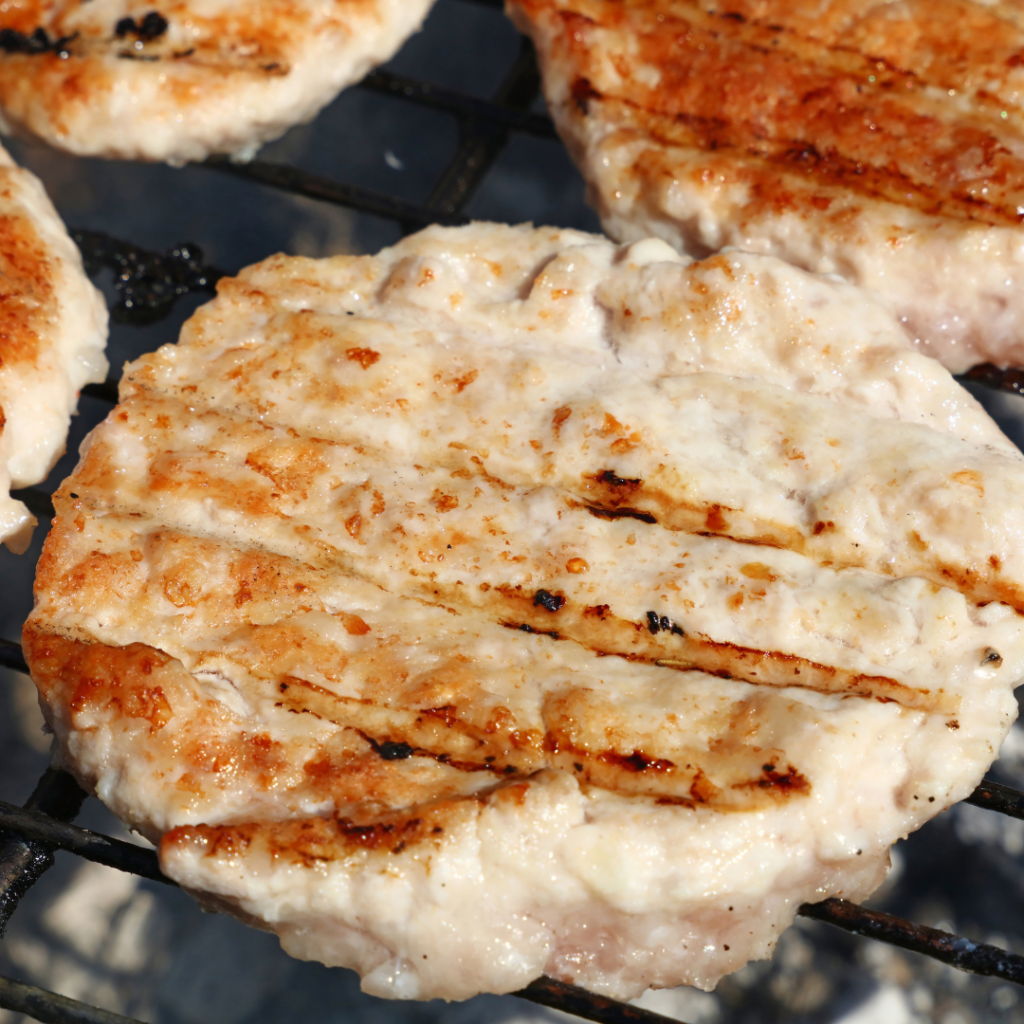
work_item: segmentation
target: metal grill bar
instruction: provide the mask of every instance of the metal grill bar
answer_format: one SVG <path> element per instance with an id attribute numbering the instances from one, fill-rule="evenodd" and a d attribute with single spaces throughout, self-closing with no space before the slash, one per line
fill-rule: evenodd
<path id="1" fill-rule="evenodd" d="M 523 989 L 513 994 L 526 1000 L 603 1024 L 684 1024 L 675 1019 L 614 1000 L 595 995 L 582 988 L 542 976 Z"/>
<path id="2" fill-rule="evenodd" d="M 457 226 L 466 223 L 466 218 L 457 213 L 446 213 L 426 205 L 400 199 L 357 186 L 341 183 L 289 166 L 258 160 L 243 164 L 235 163 L 225 158 L 210 158 L 202 165 L 218 171 L 312 199 L 349 207 L 378 216 L 421 227 L 433 223 Z"/>
<path id="3" fill-rule="evenodd" d="M 522 131 L 548 138 L 557 138 L 557 133 L 549 117 L 498 102 L 488 101 L 378 69 L 368 74 L 360 85 L 364 89 L 403 99 L 431 109 L 438 109 L 461 116 L 478 118 L 502 125 L 508 129 Z"/>
<path id="4" fill-rule="evenodd" d="M 55 846 L 4 830 L 0 834 L 0 935 L 23 896 L 53 864 Z M 86 795 L 70 775 L 50 768 L 45 772 L 26 804 L 26 810 L 38 812 L 57 822 L 73 820 L 79 812 Z"/>
<path id="5" fill-rule="evenodd" d="M 969 973 L 995 977 L 1024 986 L 1024 958 L 999 948 L 936 929 L 911 923 L 881 911 L 870 910 L 844 900 L 832 898 L 817 904 L 804 904 L 798 911 L 799 915 L 828 923 L 852 933 L 880 940 L 905 949 L 921 953 Z"/>
<path id="6" fill-rule="evenodd" d="M 509 131 L 507 127 L 490 123 L 475 117 L 465 119 L 460 126 L 461 141 L 456 156 L 431 193 L 428 204 L 431 209 L 438 210 L 445 216 L 458 216 L 468 203 L 508 141 Z M 526 111 L 539 93 L 540 81 L 533 46 L 523 38 L 518 59 L 494 98 L 500 103 L 517 110 Z"/>
<path id="7" fill-rule="evenodd" d="M 37 813 L 0 801 L 0 829 L 15 831 L 33 841 L 45 844 L 49 847 L 66 851 L 100 864 L 173 886 L 177 884 L 162 874 L 155 851 L 86 830 L 50 816 Z M 64 784 L 70 793 L 72 786 L 78 788 L 72 777 L 62 772 L 63 777 L 71 781 Z M 79 789 L 79 803 L 87 795 Z"/>
<path id="8" fill-rule="evenodd" d="M 993 782 L 984 781 L 970 796 L 965 799 L 965 803 L 991 810 L 1016 818 L 1024 819 L 1024 794 L 1010 787 Z"/>

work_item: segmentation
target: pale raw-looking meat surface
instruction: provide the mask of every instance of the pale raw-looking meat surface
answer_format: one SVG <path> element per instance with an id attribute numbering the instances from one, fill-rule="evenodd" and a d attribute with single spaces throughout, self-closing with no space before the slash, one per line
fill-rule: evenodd
<path id="1" fill-rule="evenodd" d="M 0 539 L 16 552 L 24 551 L 36 521 L 23 503 L 10 497 L 9 490 L 42 482 L 64 450 L 69 424 L 83 384 L 104 380 L 108 366 L 104 354 L 107 332 L 107 312 L 102 297 L 85 276 L 80 255 L 37 177 L 15 165 L 5 150 L 0 149 Z"/>
<path id="2" fill-rule="evenodd" d="M 389 59 L 421 24 L 433 0 L 166 0 L 154 7 L 152 0 L 20 0 L 0 5 L 0 125 L 33 133 L 55 146 L 79 155 L 165 161 L 178 164 L 222 152 L 248 159 L 260 145 L 312 117 L 345 87 L 360 80 L 372 67 Z"/>
<path id="3" fill-rule="evenodd" d="M 28 661 L 67 766 L 129 825 L 159 843 L 163 871 L 206 901 L 274 931 L 291 954 L 357 968 L 369 993 L 406 999 L 514 991 L 544 973 L 620 998 L 683 982 L 704 987 L 771 949 L 801 903 L 831 896 L 864 899 L 886 875 L 889 846 L 976 787 L 1017 712 L 1012 690 L 1024 672 L 1024 459 L 937 362 L 907 348 L 899 325 L 856 290 L 764 256 L 735 253 L 695 263 L 653 238 L 624 248 L 581 232 L 479 224 L 461 229 L 430 228 L 373 257 L 271 258 L 226 281 L 171 344 L 127 367 L 119 405 L 86 441 L 78 468 L 60 489 L 24 639 Z"/>
<path id="4" fill-rule="evenodd" d="M 776 256 L 817 273 L 836 274 L 877 293 L 903 325 L 909 340 L 957 373 L 983 361 L 1024 366 L 1024 3 L 960 0 L 560 0 L 509 0 L 509 13 L 537 45 L 549 110 L 583 174 L 606 231 L 620 242 L 656 235 L 698 257 L 732 246 Z"/>

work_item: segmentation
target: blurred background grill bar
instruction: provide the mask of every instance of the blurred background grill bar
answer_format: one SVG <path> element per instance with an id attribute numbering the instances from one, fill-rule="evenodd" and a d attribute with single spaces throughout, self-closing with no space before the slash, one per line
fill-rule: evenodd
<path id="1" fill-rule="evenodd" d="M 203 166 L 241 178 L 253 181 L 311 199 L 350 207 L 360 211 L 420 227 L 433 223 L 457 226 L 467 222 L 464 217 L 353 185 L 341 183 L 289 166 L 258 160 L 243 164 L 236 163 L 226 158 L 209 158 Z"/>
<path id="2" fill-rule="evenodd" d="M 44 1024 L 142 1024 L 142 1022 L 83 1003 L 34 986 L 24 984 L 8 978 L 0 977 L 0 1007 L 16 1012 L 25 1014 Z"/>
<path id="3" fill-rule="evenodd" d="M 518 130 L 548 138 L 557 138 L 557 133 L 549 117 L 502 103 L 484 100 L 378 69 L 369 73 L 361 84 L 362 88 L 392 96 L 435 109 L 443 110 L 461 116 L 469 116 L 486 120 L 511 130 Z"/>

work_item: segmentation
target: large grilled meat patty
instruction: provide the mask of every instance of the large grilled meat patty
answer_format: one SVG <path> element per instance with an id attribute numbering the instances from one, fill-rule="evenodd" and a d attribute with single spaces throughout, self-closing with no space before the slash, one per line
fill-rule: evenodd
<path id="1" fill-rule="evenodd" d="M 10 497 L 8 490 L 42 482 L 64 450 L 71 415 L 77 403 L 79 390 L 85 383 L 103 381 L 108 366 L 103 353 L 107 335 L 107 311 L 102 297 L 84 274 L 81 257 L 37 177 L 16 166 L 4 149 L 0 149 L 0 540 L 19 553 L 27 546 L 35 520 L 23 503 Z"/>
<path id="2" fill-rule="evenodd" d="M 219 296 L 188 321 L 181 340 L 129 366 L 118 406 L 85 444 L 81 464 L 56 495 L 57 517 L 39 567 L 36 608 L 25 629 L 26 654 L 67 765 L 128 824 L 158 842 L 164 871 L 189 889 L 275 931 L 292 954 L 358 968 L 368 992 L 409 999 L 515 990 L 543 972 L 621 997 L 682 982 L 704 986 L 769 950 L 802 901 L 868 895 L 886 874 L 889 846 L 976 786 L 1017 712 L 1011 689 L 1024 672 L 1024 459 L 937 362 L 906 349 L 900 326 L 856 291 L 766 257 L 736 253 L 694 263 L 655 239 L 621 248 L 579 232 L 483 225 L 425 231 L 374 257 L 272 258 L 219 285 Z"/>
<path id="3" fill-rule="evenodd" d="M 201 159 L 215 152 L 246 156 L 293 125 L 310 119 L 345 86 L 361 79 L 373 66 L 388 59 L 421 24 L 433 0 L 163 0 L 155 8 L 150 0 L 21 0 L 0 5 L 0 116 L 5 127 L 26 129 L 58 147 L 82 155 L 182 162 Z"/>
<path id="4" fill-rule="evenodd" d="M 510 14 L 538 45 L 549 109 L 584 175 L 607 232 L 621 242 L 656 235 L 699 257 L 732 246 L 776 256 L 816 272 L 836 274 L 881 294 L 913 342 L 957 372 L 983 360 L 1024 366 L 1024 4 L 937 0 L 509 0 Z"/>

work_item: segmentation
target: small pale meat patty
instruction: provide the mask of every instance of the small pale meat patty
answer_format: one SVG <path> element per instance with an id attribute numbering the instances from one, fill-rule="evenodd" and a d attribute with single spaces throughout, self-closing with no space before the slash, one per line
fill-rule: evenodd
<path id="1" fill-rule="evenodd" d="M 28 543 L 35 520 L 23 503 L 8 496 L 11 487 L 20 488 L 43 481 L 64 449 L 71 415 L 77 403 L 79 389 L 86 383 L 103 381 L 108 366 L 103 354 L 107 335 L 107 312 L 102 297 L 85 276 L 80 255 L 37 177 L 15 165 L 4 149 L 0 149 L 0 540 L 19 553 Z"/>
<path id="2" fill-rule="evenodd" d="M 361 79 L 372 67 L 388 59 L 420 25 L 433 0 L 164 0 L 154 7 L 153 0 L 18 0 L 0 5 L 0 118 L 7 129 L 28 130 L 55 146 L 77 154 L 183 163 L 221 152 L 249 158 L 260 145 L 313 116 L 345 86 Z"/>
<path id="3" fill-rule="evenodd" d="M 907 349 L 899 325 L 850 286 L 815 277 L 769 257 L 736 253 L 694 263 L 657 239 L 622 247 L 580 232 L 478 224 L 462 229 L 429 229 L 374 257 L 272 258 L 219 285 L 219 296 L 190 319 L 180 340 L 129 366 L 118 406 L 86 442 L 77 472 L 61 487 L 24 639 L 34 678 L 68 766 L 127 823 L 158 843 L 164 872 L 204 899 L 276 932 L 289 953 L 358 969 L 368 992 L 397 998 L 460 997 L 518 989 L 543 972 L 619 998 L 682 982 L 707 987 L 751 958 L 766 956 L 802 901 L 866 897 L 887 873 L 890 844 L 973 790 L 1017 713 L 1012 688 L 1024 672 L 1024 459 L 937 361 Z"/>
<path id="4" fill-rule="evenodd" d="M 983 361 L 1024 366 L 1024 4 L 937 0 L 509 0 L 509 12 L 537 44 L 549 109 L 584 175 L 606 231 L 621 242 L 653 234 L 698 257 L 732 246 L 775 256 L 816 272 L 840 275 L 881 295 L 912 341 L 956 372 Z"/>

